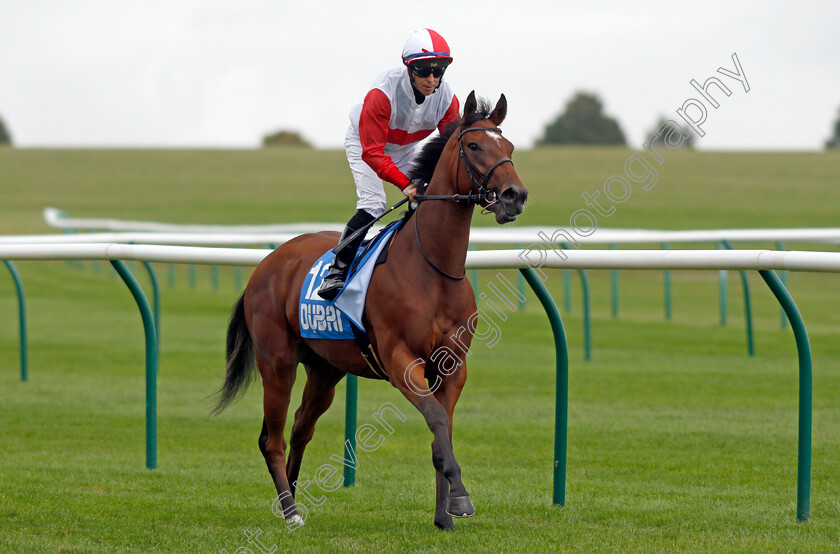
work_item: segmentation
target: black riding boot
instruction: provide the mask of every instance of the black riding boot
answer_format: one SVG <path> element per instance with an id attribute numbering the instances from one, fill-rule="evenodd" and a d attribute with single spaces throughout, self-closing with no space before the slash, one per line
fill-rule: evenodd
<path id="1" fill-rule="evenodd" d="M 328 273 L 318 291 L 318 295 L 326 300 L 333 300 L 344 285 L 347 277 L 348 270 L 353 261 L 359 246 L 367 233 L 362 232 L 356 238 L 341 249 L 335 252 L 335 259 L 331 265 Z M 375 219 L 372 215 L 363 210 L 357 210 L 356 214 L 352 217 L 345 228 L 339 241 L 340 243 L 355 232 Z"/>

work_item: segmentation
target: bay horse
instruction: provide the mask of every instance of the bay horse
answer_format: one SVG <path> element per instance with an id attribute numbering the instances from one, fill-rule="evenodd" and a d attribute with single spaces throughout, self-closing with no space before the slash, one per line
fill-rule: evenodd
<path id="1" fill-rule="evenodd" d="M 464 277 L 472 215 L 477 204 L 494 215 L 500 225 L 514 220 L 524 209 L 528 193 L 509 158 L 514 148 L 498 128 L 506 116 L 507 102 L 503 94 L 491 112 L 489 104 L 477 101 L 473 90 L 466 100 L 461 121 L 425 145 L 410 176 L 429 183 L 410 219 L 394 237 L 386 261 L 374 270 L 366 299 L 363 322 L 371 344 L 389 380 L 422 415 L 433 435 L 432 460 L 436 475 L 435 526 L 447 530 L 454 529 L 453 517 L 470 517 L 475 511 L 451 447 L 453 413 L 467 376 L 465 358 L 472 340 L 477 307 L 471 284 Z M 301 338 L 298 303 L 302 284 L 313 263 L 339 241 L 337 232 L 304 234 L 280 246 L 258 265 L 232 313 L 226 340 L 226 373 L 215 410 L 218 414 L 246 389 L 254 375 L 253 361 L 262 377 L 264 418 L 258 442 L 278 494 L 277 500 L 288 525 L 304 523 L 296 508 L 294 494 L 305 447 L 312 437 L 317 419 L 332 405 L 336 385 L 347 373 L 370 379 L 382 379 L 365 360 L 356 341 Z M 291 429 L 287 461 L 284 428 L 298 364 L 304 365 L 308 379 Z M 443 347 L 448 356 L 433 355 Z M 436 384 L 432 392 L 427 382 Z"/>

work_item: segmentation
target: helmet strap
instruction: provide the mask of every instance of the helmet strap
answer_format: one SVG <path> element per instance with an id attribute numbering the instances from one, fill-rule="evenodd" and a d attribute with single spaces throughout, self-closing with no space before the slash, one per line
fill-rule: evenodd
<path id="1" fill-rule="evenodd" d="M 426 97 L 416 88 L 413 82 L 414 78 L 411 72 L 410 68 L 406 67 L 407 72 L 412 90 L 414 94 L 414 98 L 416 103 L 420 105 L 424 102 Z"/>

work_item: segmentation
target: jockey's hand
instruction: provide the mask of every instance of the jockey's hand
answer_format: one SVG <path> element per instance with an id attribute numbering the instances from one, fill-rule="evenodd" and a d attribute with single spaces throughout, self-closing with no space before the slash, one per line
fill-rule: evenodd
<path id="1" fill-rule="evenodd" d="M 416 184 L 412 182 L 408 185 L 401 191 L 408 197 L 411 202 L 415 202 L 415 196 L 417 193 L 417 188 Z"/>

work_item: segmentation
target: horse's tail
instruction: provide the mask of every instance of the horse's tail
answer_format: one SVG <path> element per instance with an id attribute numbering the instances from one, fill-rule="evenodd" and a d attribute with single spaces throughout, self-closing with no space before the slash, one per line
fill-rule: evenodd
<path id="1" fill-rule="evenodd" d="M 227 332 L 226 347 L 226 370 L 225 381 L 222 387 L 215 396 L 217 406 L 211 411 L 212 415 L 218 415 L 230 404 L 245 392 L 253 379 L 255 362 L 253 351 L 253 342 L 246 323 L 244 308 L 244 292 L 236 304 L 231 315 Z"/>

